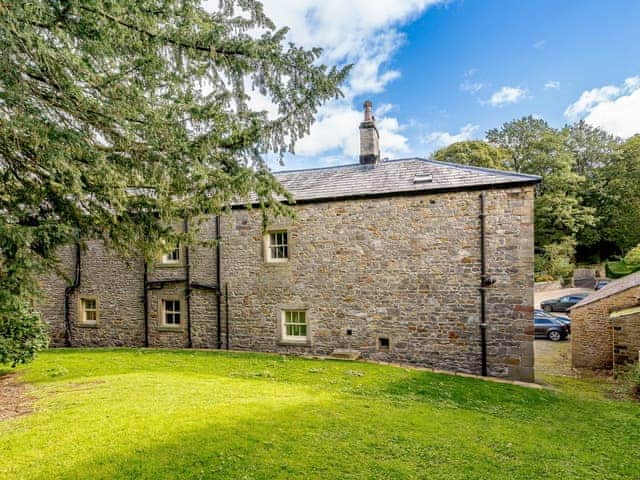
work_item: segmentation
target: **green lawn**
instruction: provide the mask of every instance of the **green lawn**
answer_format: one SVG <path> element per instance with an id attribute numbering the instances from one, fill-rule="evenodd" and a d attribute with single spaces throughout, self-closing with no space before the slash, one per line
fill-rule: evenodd
<path id="1" fill-rule="evenodd" d="M 570 379 L 556 380 L 557 391 L 532 389 L 465 378 L 363 363 L 314 360 L 265 355 L 218 352 L 137 350 L 60 350 L 43 353 L 35 363 L 21 370 L 22 379 L 34 386 L 35 413 L 0 422 L 0 479 L 127 479 L 316 478 L 541 479 L 630 479 L 640 477 L 640 405 L 631 402 L 606 399 L 597 387 Z"/>

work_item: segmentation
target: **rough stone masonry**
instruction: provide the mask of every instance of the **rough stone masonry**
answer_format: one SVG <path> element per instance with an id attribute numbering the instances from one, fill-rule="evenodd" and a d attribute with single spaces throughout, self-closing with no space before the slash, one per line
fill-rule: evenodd
<path id="1" fill-rule="evenodd" d="M 41 280 L 45 295 L 40 308 L 49 326 L 54 345 L 225 348 L 306 355 L 329 355 L 339 349 L 358 352 L 361 357 L 477 374 L 482 371 L 481 251 L 484 242 L 487 278 L 485 284 L 486 364 L 488 375 L 533 381 L 533 199 L 538 177 L 420 159 L 380 160 L 378 133 L 369 102 L 361 128 L 361 162 L 352 165 L 277 173 L 278 180 L 296 197 L 296 219 L 278 220 L 263 230 L 260 212 L 239 204 L 219 219 L 204 219 L 198 234 L 204 239 L 220 238 L 220 249 L 181 246 L 171 256 L 145 268 L 142 258 L 124 260 L 95 240 L 80 255 L 79 281 L 75 277 L 77 253 L 73 245 L 60 252 L 69 281 L 53 274 Z M 480 197 L 484 192 L 486 211 L 483 239 Z"/>

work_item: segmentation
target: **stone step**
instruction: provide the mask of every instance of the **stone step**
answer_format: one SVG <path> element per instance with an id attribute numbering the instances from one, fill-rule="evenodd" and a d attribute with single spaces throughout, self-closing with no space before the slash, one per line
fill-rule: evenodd
<path id="1" fill-rule="evenodd" d="M 360 352 L 356 350 L 346 349 L 335 349 L 330 355 L 330 357 L 338 359 L 353 360 L 357 360 L 360 356 Z"/>

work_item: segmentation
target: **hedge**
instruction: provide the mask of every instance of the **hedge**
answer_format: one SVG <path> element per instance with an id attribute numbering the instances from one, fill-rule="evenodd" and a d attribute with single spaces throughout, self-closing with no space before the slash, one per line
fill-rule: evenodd
<path id="1" fill-rule="evenodd" d="M 630 265 L 623 261 L 618 261 L 616 262 L 609 262 L 605 263 L 605 268 L 607 277 L 613 279 L 620 278 L 635 272 L 640 271 L 640 264 L 634 265 Z"/>

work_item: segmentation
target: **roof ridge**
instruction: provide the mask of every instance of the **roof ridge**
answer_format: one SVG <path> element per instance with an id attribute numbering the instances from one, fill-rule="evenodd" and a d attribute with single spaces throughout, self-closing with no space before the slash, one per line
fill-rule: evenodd
<path id="1" fill-rule="evenodd" d="M 349 164 L 335 165 L 331 166 L 321 167 L 307 168 L 303 168 L 288 170 L 283 170 L 271 172 L 274 174 L 290 173 L 294 173 L 314 171 L 322 171 L 334 169 L 353 167 L 357 167 L 361 166 L 364 167 L 373 168 L 376 166 L 372 164 L 351 163 Z M 405 161 L 418 160 L 422 160 L 417 157 L 410 157 L 406 158 L 387 160 L 381 160 L 379 164 L 392 163 Z"/>
<path id="2" fill-rule="evenodd" d="M 638 271 L 614 280 L 603 288 L 595 291 L 571 308 L 572 309 L 584 306 L 607 298 L 613 295 L 615 295 L 640 286 L 640 271 Z"/>
<path id="3" fill-rule="evenodd" d="M 442 161 L 429 158 L 416 157 L 417 160 L 420 160 L 425 162 L 437 164 L 444 165 L 456 168 L 477 171 L 485 173 L 490 173 L 516 177 L 520 178 L 535 179 L 540 180 L 543 178 L 537 175 L 527 174 L 502 170 L 475 166 Z"/>

